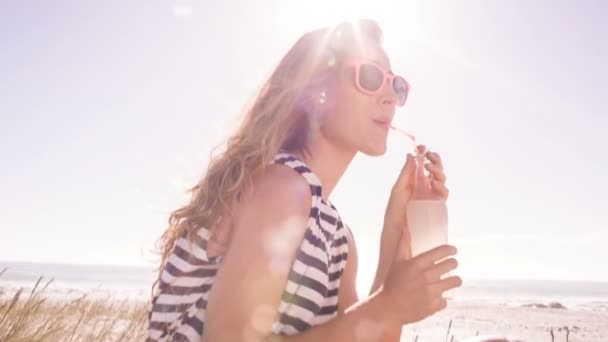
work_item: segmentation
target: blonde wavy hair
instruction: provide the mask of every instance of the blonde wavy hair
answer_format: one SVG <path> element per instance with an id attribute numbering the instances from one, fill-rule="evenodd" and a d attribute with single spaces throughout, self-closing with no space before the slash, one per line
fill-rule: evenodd
<path id="1" fill-rule="evenodd" d="M 311 115 L 318 108 L 320 91 L 328 92 L 329 103 L 323 103 L 324 108 L 331 107 L 331 90 L 336 68 L 341 58 L 355 53 L 362 48 L 362 41 L 381 44 L 382 34 L 380 27 L 373 21 L 366 20 L 350 23 L 343 23 L 331 28 L 325 28 L 306 33 L 298 40 L 280 61 L 249 108 L 245 112 L 239 128 L 227 141 L 224 151 L 211 158 L 207 171 L 199 182 L 189 190 L 191 197 L 187 204 L 171 213 L 168 227 L 159 241 L 162 259 L 161 266 L 165 264 L 178 237 L 186 235 L 191 242 L 193 234 L 201 227 L 205 227 L 213 233 L 221 219 L 230 216 L 231 206 L 251 185 L 254 177 L 265 170 L 278 152 L 305 152 L 313 124 Z"/>

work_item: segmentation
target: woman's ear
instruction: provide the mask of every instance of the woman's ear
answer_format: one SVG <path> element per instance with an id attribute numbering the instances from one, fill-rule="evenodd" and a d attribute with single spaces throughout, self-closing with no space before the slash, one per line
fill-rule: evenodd
<path id="1" fill-rule="evenodd" d="M 297 110 L 310 114 L 314 112 L 325 111 L 327 107 L 330 107 L 334 101 L 335 87 L 335 78 L 333 74 L 328 71 L 323 71 L 312 78 L 305 87 L 302 88 L 296 96 L 295 105 Z"/>

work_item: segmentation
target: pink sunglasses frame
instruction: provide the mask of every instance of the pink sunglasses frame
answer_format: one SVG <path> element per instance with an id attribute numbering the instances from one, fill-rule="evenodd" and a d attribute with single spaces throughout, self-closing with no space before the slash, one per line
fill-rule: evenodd
<path id="1" fill-rule="evenodd" d="M 353 67 L 355 71 L 355 84 L 358 90 L 365 94 L 370 95 L 375 95 L 381 92 L 386 84 L 389 83 L 393 91 L 395 92 L 393 83 L 395 78 L 399 78 L 403 80 L 406 87 L 405 100 L 404 98 L 403 103 L 398 102 L 397 104 L 400 106 L 404 106 L 407 100 L 408 95 L 411 88 L 409 82 L 403 77 L 392 73 L 385 70 L 382 66 L 375 62 L 367 59 L 361 58 L 349 58 L 344 61 L 344 66 L 349 67 Z M 360 79 L 360 69 L 362 65 L 372 65 L 379 69 L 383 74 L 383 79 L 382 84 L 377 90 L 373 91 L 368 90 L 362 87 L 359 81 Z"/>

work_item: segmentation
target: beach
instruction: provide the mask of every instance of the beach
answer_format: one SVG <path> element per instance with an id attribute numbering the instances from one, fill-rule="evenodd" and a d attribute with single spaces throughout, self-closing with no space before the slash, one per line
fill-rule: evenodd
<path id="1" fill-rule="evenodd" d="M 404 327 L 402 341 L 458 341 L 475 336 L 502 336 L 514 338 L 524 341 L 569 341 L 604 342 L 608 340 L 608 312 L 607 308 L 585 309 L 565 309 L 522 307 L 491 304 L 474 304 L 453 300 L 447 309 L 418 323 Z M 45 341 L 58 341 L 73 336 L 77 336 L 76 340 L 101 341 L 141 341 L 145 335 L 147 302 L 142 298 L 127 299 L 97 292 L 89 293 L 71 289 L 68 296 L 60 297 L 56 295 L 35 297 L 32 306 L 44 298 L 50 298 L 36 314 L 30 316 L 21 330 L 33 334 L 44 325 L 56 327 L 60 324 L 61 335 L 53 335 Z M 0 306 L 5 308 L 17 289 L 2 289 L 3 294 L 0 298 Z M 363 337 L 373 333 L 373 327 L 365 327 L 361 333 Z M 6 341 L 28 341 L 27 334 L 22 334 L 22 338 L 6 339 Z M 13 314 L 7 322 L 15 321 L 17 316 Z M 22 297 L 27 298 L 30 291 L 25 291 Z M 27 310 L 18 309 L 17 314 Z M 554 340 L 550 337 L 553 328 Z"/>
<path id="2" fill-rule="evenodd" d="M 456 342 L 477 334 L 485 336 L 506 336 L 526 341 L 552 341 L 550 330 L 554 331 L 554 341 L 566 341 L 566 327 L 569 331 L 568 341 L 603 342 L 608 341 L 608 312 L 606 308 L 588 309 L 566 309 L 536 308 L 490 304 L 461 303 L 453 300 L 447 309 L 421 322 L 405 328 L 402 341 L 415 341 L 415 336 L 419 336 L 418 341 L 445 341 L 449 331 L 449 342 L 453 335 Z"/>
<path id="3" fill-rule="evenodd" d="M 104 267 L 64 265 L 13 264 L 0 278 L 0 340 L 18 342 L 35 340 L 48 341 L 141 341 L 146 333 L 147 308 L 153 276 L 152 270 L 144 268 Z M 420 322 L 404 327 L 402 341 L 410 342 L 437 341 L 462 341 L 475 336 L 503 336 L 524 341 L 566 341 L 603 342 L 608 341 L 608 288 L 605 283 L 519 280 L 515 281 L 493 280 L 489 281 L 469 281 L 467 286 L 456 292 L 453 299 L 449 300 L 448 308 Z M 362 324 L 355 328 L 363 340 L 373 340 L 375 324 Z M 44 332 L 50 328 L 56 329 L 45 336 Z M 12 331 L 13 336 L 7 339 L 6 334 Z M 19 299 L 14 300 L 20 290 Z"/>

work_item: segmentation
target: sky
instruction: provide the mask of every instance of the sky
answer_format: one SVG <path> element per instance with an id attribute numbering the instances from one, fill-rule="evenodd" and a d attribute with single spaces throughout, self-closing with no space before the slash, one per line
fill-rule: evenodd
<path id="1" fill-rule="evenodd" d="M 303 32 L 347 19 L 369 18 L 377 20 L 385 32 L 385 45 L 394 71 L 405 76 L 413 86 L 407 105 L 398 109 L 394 124 L 416 134 L 419 142 L 442 155 L 448 180 L 449 242 L 459 247 L 460 274 L 465 278 L 522 278 L 608 281 L 608 268 L 600 264 L 606 259 L 608 172 L 608 102 L 605 94 L 608 75 L 607 5 L 600 1 L 385 1 L 278 1 L 111 1 L 97 2 L 30 2 L 12 1 L 0 3 L 0 76 L 0 260 L 95 264 L 156 266 L 155 242 L 166 227 L 168 215 L 188 198 L 184 190 L 198 180 L 205 170 L 211 149 L 222 143 L 237 123 L 243 108 L 278 61 Z M 381 157 L 357 156 L 330 198 L 354 233 L 359 255 L 358 287 L 369 287 L 377 261 L 380 231 L 388 193 L 412 145 L 405 137 L 390 134 L 387 153 Z"/>

